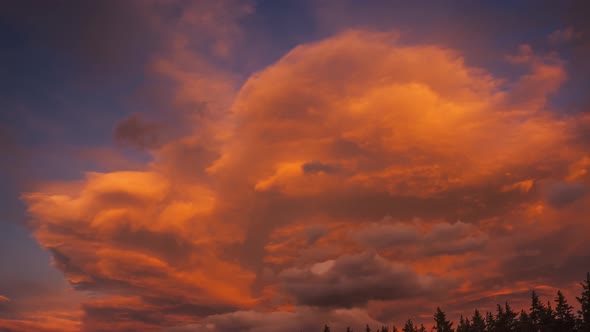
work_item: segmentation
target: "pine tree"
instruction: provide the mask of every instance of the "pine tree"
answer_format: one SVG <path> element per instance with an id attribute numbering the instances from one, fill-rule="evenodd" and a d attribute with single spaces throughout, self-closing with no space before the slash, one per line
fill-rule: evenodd
<path id="1" fill-rule="evenodd" d="M 580 297 L 575 297 L 580 304 L 580 309 L 578 312 L 579 316 L 579 332 L 590 332 L 590 273 L 588 273 L 586 279 L 580 284 L 583 288 L 582 293 Z"/>
<path id="2" fill-rule="evenodd" d="M 497 312 L 494 321 L 493 331 L 496 332 L 505 332 L 506 325 L 505 318 L 505 314 L 504 309 L 501 305 L 497 304 Z"/>
<path id="3" fill-rule="evenodd" d="M 490 332 L 495 330 L 495 319 L 492 313 L 491 312 L 487 312 L 486 314 L 486 318 L 485 323 L 486 323 L 486 327 L 485 331 L 486 331 Z"/>
<path id="4" fill-rule="evenodd" d="M 573 307 L 568 304 L 567 301 L 561 292 L 562 291 L 558 291 L 556 299 L 553 301 L 556 303 L 555 314 L 555 327 L 557 331 L 573 331 L 575 327 L 575 317 L 572 311 Z"/>
<path id="5" fill-rule="evenodd" d="M 471 328 L 469 318 L 464 318 L 461 314 L 459 324 L 457 328 L 457 332 L 470 332 Z"/>
<path id="6" fill-rule="evenodd" d="M 449 332 L 453 331 L 452 327 L 453 323 L 447 320 L 446 317 L 445 313 L 439 308 L 441 307 L 437 307 L 437 310 L 434 316 L 435 324 L 436 324 L 434 328 L 437 332 Z"/>
<path id="7" fill-rule="evenodd" d="M 531 293 L 531 301 L 530 314 L 522 309 L 519 314 L 515 313 L 507 302 L 502 306 L 498 304 L 496 315 L 486 311 L 485 319 L 476 309 L 471 320 L 461 315 L 456 332 L 590 332 L 590 273 L 588 273 L 585 280 L 581 284 L 583 290 L 581 296 L 575 298 L 580 304 L 579 317 L 575 317 L 572 306 L 566 300 L 562 292 L 558 291 L 554 300 L 555 310 L 553 308 L 552 302 L 548 301 L 546 305 L 542 303 L 534 290 Z M 431 331 L 442 332 L 454 332 L 452 327 L 453 323 L 446 319 L 446 315 L 438 306 L 434 316 L 435 324 Z M 426 329 L 422 323 L 419 328 L 410 320 L 407 320 L 401 332 L 426 332 Z M 389 332 L 388 326 L 383 326 L 374 332 Z M 370 325 L 366 324 L 366 332 L 371 332 Z M 324 332 L 330 332 L 329 326 L 325 325 Z M 393 326 L 391 332 L 399 332 L 397 328 Z M 346 332 L 352 332 L 351 328 L 347 327 Z"/>
<path id="8" fill-rule="evenodd" d="M 539 299 L 539 298 L 534 289 L 531 294 L 531 298 L 530 319 L 533 327 L 535 331 L 539 330 L 541 328 L 543 317 L 545 312 L 545 308 Z"/>
<path id="9" fill-rule="evenodd" d="M 394 325 L 392 327 L 392 332 L 399 332 L 398 328 Z"/>
<path id="10" fill-rule="evenodd" d="M 522 332 L 537 332 L 534 329 L 531 318 L 530 317 L 526 311 L 522 310 L 521 311 L 518 319 L 517 326 L 517 331 Z"/>
<path id="11" fill-rule="evenodd" d="M 551 302 L 549 301 L 548 301 L 542 316 L 541 327 L 541 331 L 544 332 L 550 332 L 555 330 L 555 313 L 552 308 Z"/>
<path id="12" fill-rule="evenodd" d="M 472 321 L 470 332 L 484 332 L 485 330 L 486 325 L 483 317 L 477 309 L 476 309 L 473 316 Z"/>
<path id="13" fill-rule="evenodd" d="M 500 332 L 508 332 L 516 330 L 516 319 L 517 315 L 512 309 L 506 301 L 504 308 L 503 306 L 497 305 L 497 314 L 495 318 L 493 331 Z"/>
<path id="14" fill-rule="evenodd" d="M 408 320 L 405 324 L 403 330 L 402 328 L 402 332 L 417 332 L 417 330 L 415 326 L 411 320 Z"/>

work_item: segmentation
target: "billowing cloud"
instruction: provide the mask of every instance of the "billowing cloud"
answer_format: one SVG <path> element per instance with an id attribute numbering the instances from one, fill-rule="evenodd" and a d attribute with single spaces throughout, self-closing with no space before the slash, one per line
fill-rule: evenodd
<path id="1" fill-rule="evenodd" d="M 287 292 L 293 295 L 299 304 L 312 306 L 350 308 L 366 305 L 370 300 L 390 300 L 422 295 L 435 290 L 444 282 L 428 276 L 421 276 L 406 266 L 389 262 L 378 255 L 369 252 L 361 254 L 340 257 L 335 260 L 317 263 L 309 269 L 301 269 L 293 268 L 285 270 L 281 273 Z"/>
<path id="2" fill-rule="evenodd" d="M 239 237 L 232 236 L 231 231 L 216 232 L 209 216 L 215 204 L 214 194 L 205 188 L 194 186 L 183 186 L 178 193 L 167 180 L 154 173 L 130 172 L 120 172 L 107 174 L 90 174 L 84 187 L 75 198 L 65 195 L 48 195 L 32 194 L 26 197 L 32 202 L 30 210 L 34 215 L 43 215 L 49 218 L 38 225 L 35 237 L 53 254 L 55 264 L 68 276 L 70 283 L 81 289 L 122 292 L 126 294 L 141 293 L 145 302 L 166 305 L 192 307 L 196 315 L 202 309 L 204 314 L 242 307 L 254 301 L 248 293 L 248 285 L 253 276 L 235 264 L 219 259 L 218 245 L 239 241 Z M 213 274 L 198 272 L 210 267 Z M 230 277 L 232 282 L 223 282 Z"/>
<path id="3" fill-rule="evenodd" d="M 336 319 L 356 325 L 403 319 L 402 314 L 431 316 L 429 304 L 417 305 L 417 300 L 459 298 L 475 302 L 497 294 L 519 292 L 541 281 L 556 287 L 566 285 L 579 276 L 576 268 L 560 278 L 539 279 L 534 275 L 569 252 L 580 249 L 584 232 L 579 232 L 574 242 L 564 244 L 558 235 L 581 223 L 581 206 L 587 199 L 589 157 L 577 132 L 577 116 L 556 116 L 546 103 L 566 78 L 562 60 L 537 54 L 525 46 L 511 61 L 528 72 L 510 83 L 485 70 L 468 65 L 459 52 L 436 45 L 413 45 L 400 42 L 397 34 L 353 30 L 313 43 L 297 46 L 277 62 L 252 75 L 234 96 L 234 76 L 211 69 L 208 57 L 195 56 L 182 33 L 174 44 L 174 53 L 157 59 L 152 69 L 179 85 L 173 100 L 183 108 L 200 103 L 190 133 L 155 146 L 151 127 L 131 116 L 118 125 L 118 137 L 133 144 L 152 147 L 154 159 L 144 170 L 89 173 L 81 180 L 24 194 L 36 240 L 53 255 L 53 261 L 75 289 L 96 294 L 81 306 L 83 331 L 167 330 L 172 331 L 274 331 L 286 324 L 306 329 Z M 210 54 L 227 57 L 238 28 L 232 24 L 226 29 L 212 31 Z M 520 263 L 549 238 L 567 247 L 546 260 L 533 259 L 525 271 Z M 211 17 L 195 10 L 186 16 L 181 28 L 215 27 Z M 384 318 L 385 306 L 398 313 L 395 318 Z M 233 19 L 249 12 L 246 6 L 232 15 Z M 402 300 L 412 304 L 417 312 L 409 313 Z M 567 223 L 556 222 L 562 214 L 572 217 Z"/>
<path id="4" fill-rule="evenodd" d="M 244 86 L 234 105 L 234 116 L 237 124 L 233 134 L 237 138 L 226 145 L 221 159 L 211 168 L 212 172 L 248 171 L 248 180 L 259 190 L 274 190 L 288 195 L 303 196 L 333 190 L 383 190 L 396 195 L 426 197 L 491 181 L 507 181 L 507 176 L 491 179 L 533 163 L 547 164 L 548 153 L 559 153 L 557 147 L 568 139 L 567 122 L 553 118 L 536 107 L 562 80 L 560 65 L 535 65 L 532 74 L 523 76 L 516 84 L 514 93 L 501 91 L 501 82 L 481 70 L 465 66 L 461 57 L 453 51 L 431 46 L 403 46 L 397 44 L 395 35 L 375 34 L 353 31 L 324 42 L 298 47 L 273 66 L 251 78 Z M 297 169 L 296 165 L 305 164 L 310 160 L 322 160 L 322 165 L 341 165 L 339 174 L 313 174 Z M 523 98 L 536 100 L 524 106 L 520 101 L 513 107 L 509 102 Z M 258 156 L 246 165 L 240 164 L 247 156 Z M 354 149 L 337 149 L 343 142 Z M 498 138 L 498 131 L 506 133 Z"/>

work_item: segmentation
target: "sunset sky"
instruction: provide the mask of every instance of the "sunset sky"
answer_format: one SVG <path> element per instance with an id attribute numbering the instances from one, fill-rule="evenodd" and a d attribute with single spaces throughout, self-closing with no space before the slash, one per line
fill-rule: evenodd
<path id="1" fill-rule="evenodd" d="M 590 264 L 590 11 L 589 1 L 202 0 L 5 0 L 0 7 L 0 331 L 19 332 L 127 331 L 202 332 L 263 332 L 318 331 L 327 323 L 335 330 L 402 323 L 408 318 L 429 324 L 438 305 L 454 320 L 478 308 L 484 312 L 507 300 L 517 309 L 529 306 L 529 292 L 535 289 L 546 303 L 560 288 L 572 304 Z"/>

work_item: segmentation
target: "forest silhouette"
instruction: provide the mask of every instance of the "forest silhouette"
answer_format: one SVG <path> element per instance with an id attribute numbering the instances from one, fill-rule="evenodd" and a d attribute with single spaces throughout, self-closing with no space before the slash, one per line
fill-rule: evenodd
<path id="1" fill-rule="evenodd" d="M 495 313 L 489 312 L 482 314 L 479 310 L 475 309 L 471 317 L 472 318 L 461 316 L 455 329 L 454 323 L 447 319 L 445 312 L 438 306 L 434 315 L 434 324 L 428 330 L 423 324 L 417 325 L 411 320 L 407 320 L 402 328 L 383 326 L 374 330 L 367 324 L 363 332 L 425 332 L 429 331 L 444 332 L 565 332 L 590 332 L 590 271 L 581 283 L 582 291 L 580 296 L 575 297 L 580 306 L 579 310 L 575 310 L 568 302 L 561 291 L 557 291 L 556 297 L 545 304 L 533 289 L 531 296 L 531 304 L 528 311 L 523 309 L 519 313 L 514 311 L 508 303 L 498 304 Z M 331 331 L 329 325 L 324 325 L 324 332 L 338 332 Z M 352 328 L 348 327 L 345 332 L 355 332 Z"/>

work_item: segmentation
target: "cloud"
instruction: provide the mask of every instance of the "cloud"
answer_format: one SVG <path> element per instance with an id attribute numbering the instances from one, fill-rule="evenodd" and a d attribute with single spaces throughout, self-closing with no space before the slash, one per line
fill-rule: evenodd
<path id="1" fill-rule="evenodd" d="M 419 275 L 406 266 L 389 262 L 380 256 L 373 253 L 368 252 L 360 254 L 343 256 L 333 261 L 323 262 L 323 266 L 315 265 L 309 269 L 292 268 L 283 271 L 281 275 L 286 291 L 294 297 L 298 304 L 325 307 L 349 308 L 366 305 L 370 300 L 385 300 L 398 299 L 427 294 L 435 289 L 435 285 L 441 281 L 435 278 Z"/>
<path id="2" fill-rule="evenodd" d="M 359 241 L 369 248 L 382 249 L 390 249 L 394 248 L 405 251 L 406 255 L 414 250 L 418 256 L 459 255 L 483 249 L 488 239 L 486 235 L 475 226 L 458 221 L 454 223 L 436 222 L 425 224 L 420 221 L 415 221 L 403 223 L 399 222 L 391 222 L 390 218 L 384 218 L 381 222 L 358 228 L 351 231 L 351 237 Z"/>
<path id="3" fill-rule="evenodd" d="M 311 226 L 306 229 L 306 231 L 308 238 L 308 243 L 311 244 L 315 243 L 317 241 L 323 236 L 327 233 L 327 231 L 324 227 L 320 226 Z"/>
<path id="4" fill-rule="evenodd" d="M 528 67 L 530 72 L 521 76 L 517 81 L 512 84 L 508 97 L 511 105 L 516 108 L 543 109 L 547 103 L 549 97 L 555 94 L 566 80 L 568 74 L 565 67 L 565 63 L 553 53 L 545 54 L 536 53 L 529 44 L 524 44 L 519 46 L 518 55 L 507 56 L 507 60 L 514 64 L 520 64 Z"/>
<path id="5" fill-rule="evenodd" d="M 121 144 L 126 144 L 141 149 L 156 148 L 159 144 L 159 126 L 154 123 L 145 122 L 139 114 L 133 114 L 118 123 L 115 127 L 113 133 L 115 141 Z"/>
<path id="6" fill-rule="evenodd" d="M 327 174 L 337 172 L 338 168 L 334 165 L 326 164 L 316 161 L 310 161 L 312 162 L 307 162 L 303 164 L 301 166 L 304 173 L 307 174 L 319 173 L 322 172 Z"/>
<path id="7" fill-rule="evenodd" d="M 526 73 L 509 83 L 487 71 L 470 66 L 460 53 L 437 45 L 400 43 L 398 34 L 353 30 L 316 42 L 297 46 L 277 62 L 257 72 L 239 88 L 233 75 L 217 68 L 211 56 L 226 58 L 241 34 L 234 20 L 248 14 L 248 5 L 224 17 L 216 6 L 209 12 L 193 11 L 182 14 L 168 53 L 158 55 L 150 70 L 173 82 L 172 105 L 184 110 L 196 110 L 185 118 L 191 131 L 182 137 L 159 137 L 155 126 L 134 115 L 122 121 L 114 132 L 119 141 L 150 149 L 153 161 L 140 170 L 89 173 L 79 182 L 40 188 L 24 195 L 36 240 L 53 255 L 53 263 L 76 289 L 96 293 L 96 298 L 81 305 L 83 330 L 173 330 L 265 331 L 287 321 L 305 328 L 342 314 L 354 321 L 369 320 L 369 313 L 384 312 L 383 306 L 408 301 L 459 296 L 476 301 L 511 285 L 508 281 L 532 284 L 528 274 L 514 267 L 523 256 L 498 260 L 496 250 L 506 255 L 526 236 L 541 237 L 564 226 L 556 222 L 560 207 L 577 208 L 586 197 L 566 177 L 584 182 L 587 155 L 576 131 L 577 116 L 557 116 L 548 110 L 547 101 L 565 79 L 562 62 L 524 49 L 514 65 L 523 65 Z M 187 40 L 193 27 L 213 30 L 195 46 Z M 535 188 L 544 181 L 563 183 L 550 188 L 545 196 Z M 215 15 L 235 23 L 216 31 Z M 481 270 L 491 271 L 488 277 L 481 276 Z M 509 277 L 502 280 L 498 267 Z"/>
<path id="8" fill-rule="evenodd" d="M 550 182 L 552 183 L 547 183 L 544 189 L 546 197 L 547 202 L 551 205 L 559 208 L 576 201 L 585 196 L 589 191 L 589 189 L 587 185 L 580 183 Z"/>
<path id="9" fill-rule="evenodd" d="M 329 324 L 330 328 L 334 330 L 345 330 L 347 326 L 351 326 L 355 330 L 359 330 L 365 327 L 365 323 L 374 326 L 381 326 L 385 324 L 376 320 L 365 312 L 357 309 L 342 309 L 327 311 L 319 311 L 304 307 L 300 307 L 296 312 L 272 312 L 240 311 L 228 314 L 211 316 L 204 323 L 166 329 L 163 331 L 170 332 L 198 332 L 207 331 L 218 332 L 225 331 L 272 332 L 278 332 L 314 330 L 322 326 L 317 322 L 325 322 L 322 324 Z"/>
<path id="10" fill-rule="evenodd" d="M 507 191 L 518 190 L 522 192 L 529 192 L 534 185 L 534 181 L 530 179 L 525 180 L 521 181 L 508 185 L 505 185 L 502 189 L 502 191 Z"/>
<path id="11" fill-rule="evenodd" d="M 165 327 L 179 322 L 174 319 L 178 314 L 178 308 L 172 307 L 168 308 L 161 306 L 158 311 L 154 309 L 158 307 L 146 307 L 140 299 L 132 298 L 110 298 L 106 301 L 87 303 L 83 305 L 84 313 L 82 321 L 85 327 L 85 331 L 126 331 L 140 330 L 145 331 L 157 331 Z M 181 303 L 176 307 L 182 307 Z M 175 308 L 177 312 L 173 312 Z"/>
<path id="12" fill-rule="evenodd" d="M 514 95 L 500 91 L 500 81 L 482 70 L 465 66 L 462 58 L 453 51 L 432 46 L 398 46 L 393 35 L 353 31 L 318 43 L 297 47 L 278 62 L 250 79 L 243 87 L 233 107 L 236 126 L 233 136 L 241 138 L 227 143 L 222 156 L 210 170 L 222 173 L 248 170 L 250 181 L 261 190 L 278 190 L 285 194 L 298 196 L 333 190 L 384 190 L 397 195 L 427 197 L 466 186 L 476 186 L 492 176 L 518 168 L 535 160 L 543 164 L 543 156 L 567 138 L 566 124 L 541 111 L 537 108 L 561 81 L 559 67 L 540 65 L 533 67 L 533 74 L 523 76 L 516 85 Z M 302 173 L 290 168 L 301 160 L 322 160 L 322 164 L 338 164 L 342 170 L 335 176 L 305 179 Z M 344 141 L 362 154 L 344 155 L 333 148 Z M 530 101 L 533 95 L 536 101 L 529 103 L 526 110 L 505 103 L 515 98 Z M 265 152 L 246 165 L 239 165 L 247 156 L 257 156 L 260 150 Z M 498 131 L 508 133 L 500 137 L 496 136 Z"/>
<path id="13" fill-rule="evenodd" d="M 378 248 L 387 247 L 392 247 L 398 245 L 403 245 L 410 244 L 416 241 L 418 236 L 418 232 L 415 226 L 401 223 L 393 223 L 395 224 L 383 225 L 377 224 L 354 232 L 352 236 L 362 242 L 366 245 Z"/>
<path id="14" fill-rule="evenodd" d="M 570 27 L 565 28 L 556 30 L 551 33 L 547 36 L 548 40 L 552 43 L 558 44 L 559 43 L 566 43 L 571 41 L 580 36 L 580 33 L 576 32 L 574 28 L 570 26 Z"/>
<path id="15" fill-rule="evenodd" d="M 578 292 L 576 283 L 574 290 L 571 285 L 567 285 L 566 279 L 576 279 L 575 275 L 584 274 L 585 265 L 581 263 L 588 257 L 583 248 L 587 240 L 585 235 L 588 231 L 585 214 L 586 206 L 590 201 L 589 196 L 585 195 L 567 203 L 553 204 L 547 204 L 540 214 L 538 211 L 534 218 L 529 219 L 527 223 L 514 224 L 515 229 L 509 240 L 505 239 L 499 244 L 508 246 L 500 265 L 503 282 L 509 284 L 515 280 L 533 280 L 538 284 L 546 284 L 550 285 L 561 284 L 572 293 Z M 563 186 L 568 189 L 567 184 L 557 183 L 557 187 Z M 516 214 L 513 218 L 520 218 Z M 525 225 L 529 223 L 529 228 Z"/>
<path id="16" fill-rule="evenodd" d="M 65 322 L 61 320 L 44 320 L 37 322 L 33 322 L 21 320 L 10 320 L 0 319 L 0 328 L 7 332 L 23 332 L 36 331 L 40 332 L 79 331 L 79 327 L 77 324 L 70 322 Z"/>
<path id="17" fill-rule="evenodd" d="M 446 255 L 456 255 L 481 250 L 486 244 L 487 240 L 485 236 L 472 236 L 454 240 L 448 241 L 448 240 L 435 243 L 431 243 L 425 247 L 424 251 L 429 255 L 433 256 Z"/>
<path id="18" fill-rule="evenodd" d="M 208 234 L 207 220 L 214 203 L 214 197 L 206 189 L 187 185 L 174 194 L 168 181 L 157 174 L 144 172 L 115 172 L 107 174 L 91 174 L 76 196 L 33 194 L 26 196 L 30 203 L 30 211 L 40 223 L 35 234 L 38 241 L 52 253 L 55 265 L 66 274 L 70 283 L 79 289 L 109 293 L 113 292 L 122 296 L 137 296 L 133 306 L 113 309 L 129 312 L 121 315 L 131 321 L 136 320 L 137 314 L 159 315 L 163 312 L 172 317 L 186 315 L 187 310 L 196 316 L 229 311 L 249 306 L 256 301 L 249 295 L 248 286 L 253 277 L 251 273 L 243 270 L 237 265 L 219 258 L 217 246 L 223 242 L 221 233 L 216 232 L 215 242 Z M 87 324 L 100 326 L 96 320 L 107 317 L 98 315 L 101 311 L 92 311 L 93 306 L 86 306 Z M 232 235 L 228 236 L 225 241 L 231 241 Z M 160 206 L 155 209 L 145 207 Z M 204 274 L 209 268 L 211 273 Z M 223 281 L 230 278 L 234 281 Z"/>

